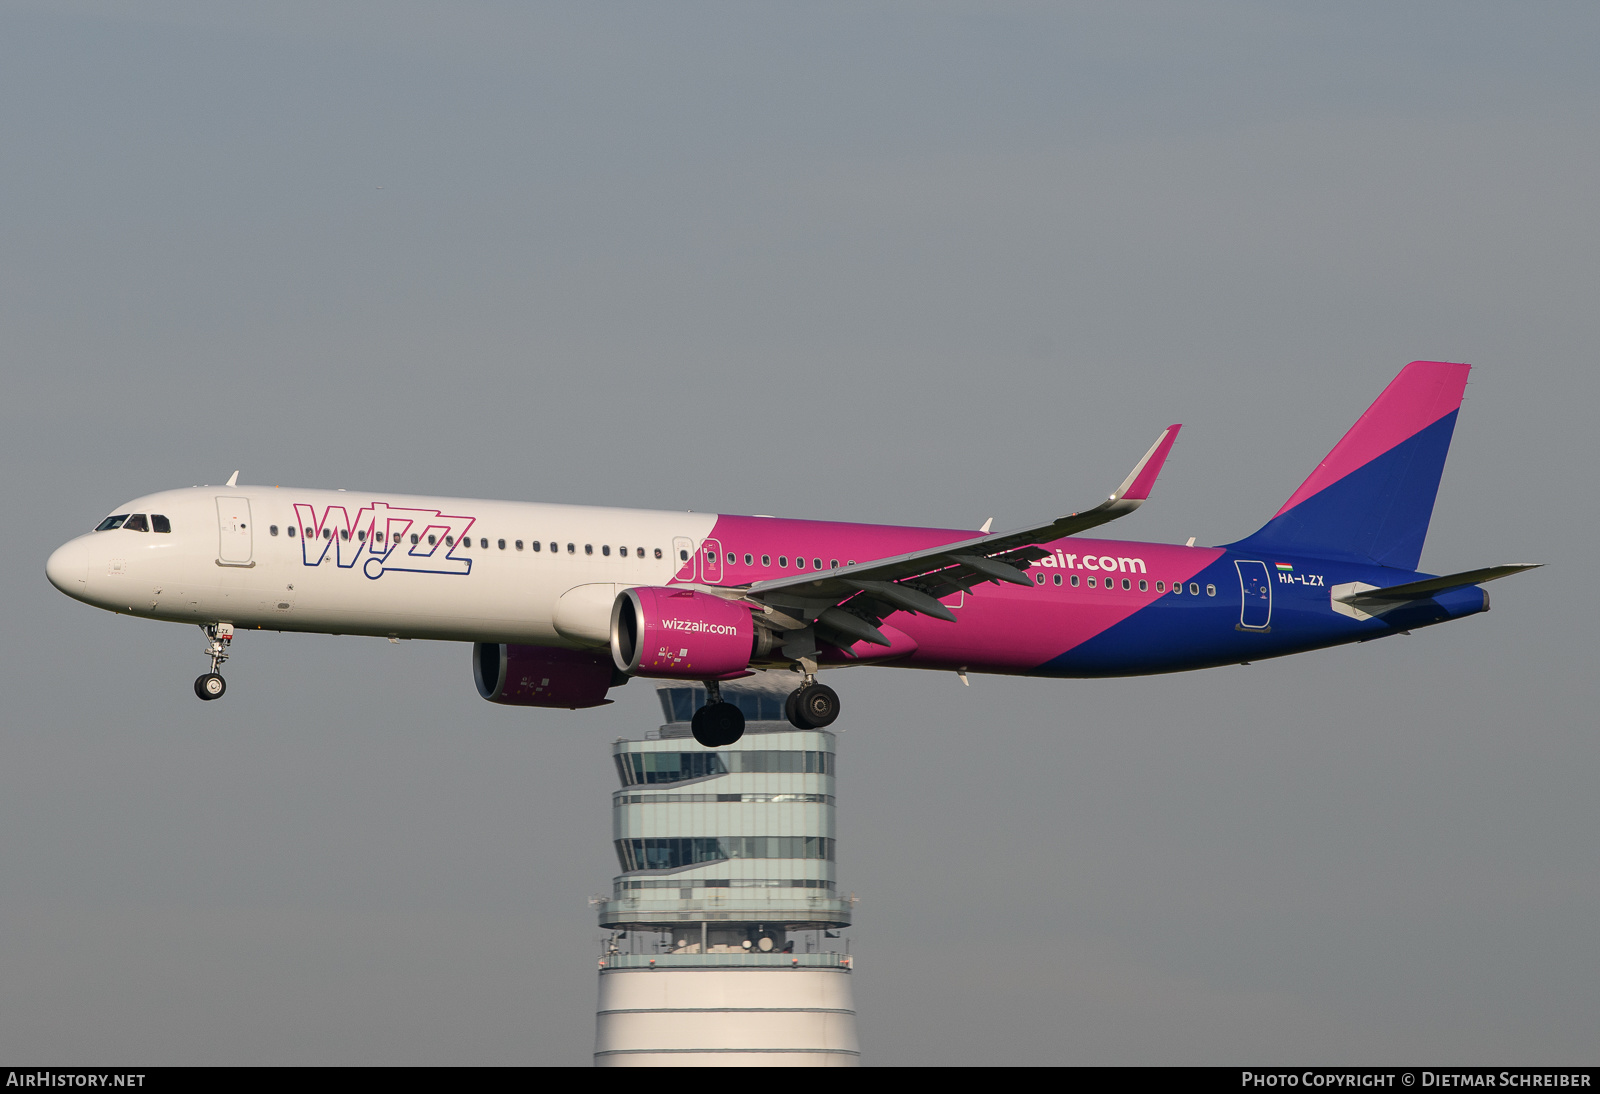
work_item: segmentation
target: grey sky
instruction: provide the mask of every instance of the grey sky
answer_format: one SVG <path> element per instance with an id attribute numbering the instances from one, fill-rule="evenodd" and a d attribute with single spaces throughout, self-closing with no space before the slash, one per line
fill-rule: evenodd
<path id="1" fill-rule="evenodd" d="M 95 613 L 47 586 L 44 557 L 124 498 L 241 472 L 244 481 L 968 526 L 1054 515 L 1103 495 L 1169 421 L 1187 425 L 1151 503 L 1116 529 L 1131 538 L 1226 543 L 1264 522 L 1404 362 L 1428 357 L 1476 364 L 1423 561 L 1437 572 L 1502 561 L 1546 561 L 1549 568 L 1496 586 L 1492 614 L 1377 644 L 1174 678 L 1055 683 L 872 671 L 841 673 L 841 876 L 862 898 L 853 944 L 867 1063 L 1570 1062 L 1591 1059 L 1600 1004 L 1593 579 L 1600 91 L 1600 15 L 1592 5 L 348 5 L 52 4 L 0 7 L 0 440 L 14 525 L 0 639 L 0 1055 L 35 1063 L 586 1063 L 591 1049 L 595 923 L 584 898 L 610 886 L 608 740 L 655 725 L 653 693 L 636 682 L 601 712 L 508 712 L 476 697 L 464 647 L 254 633 L 238 640 L 224 703 L 197 703 L 198 632 Z"/>

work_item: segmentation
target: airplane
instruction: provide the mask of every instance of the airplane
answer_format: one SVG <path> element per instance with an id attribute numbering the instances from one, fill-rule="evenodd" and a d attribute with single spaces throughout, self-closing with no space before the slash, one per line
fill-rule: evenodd
<path id="1" fill-rule="evenodd" d="M 1417 360 L 1406 366 L 1262 529 L 1236 542 L 1209 547 L 1081 538 L 1080 533 L 1132 513 L 1147 500 L 1181 426 L 1167 427 L 1109 498 L 1091 508 L 1003 533 L 946 529 L 241 485 L 168 490 L 132 499 L 48 557 L 46 577 L 66 595 L 108 611 L 202 627 L 211 668 L 194 682 L 200 699 L 217 700 L 227 687 L 219 671 L 241 629 L 311 632 L 472 643 L 473 678 L 481 697 L 498 704 L 575 709 L 605 705 L 608 691 L 634 677 L 698 682 L 708 701 L 693 714 L 693 736 L 707 748 L 731 744 L 743 735 L 745 716 L 719 685 L 767 669 L 795 673 L 784 711 L 797 728 L 825 728 L 839 716 L 839 695 L 816 678 L 820 670 L 863 665 L 1044 677 L 1119 677 L 1225 666 L 1404 633 L 1489 610 L 1483 584 L 1536 566 L 1506 563 L 1438 577 L 1417 568 L 1471 365 Z"/>

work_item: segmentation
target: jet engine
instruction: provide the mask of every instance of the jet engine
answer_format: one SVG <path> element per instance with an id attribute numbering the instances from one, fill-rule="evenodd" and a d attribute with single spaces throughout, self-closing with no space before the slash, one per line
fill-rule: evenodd
<path id="1" fill-rule="evenodd" d="M 770 648 L 770 633 L 757 627 L 748 606 L 714 595 L 687 589 L 647 586 L 624 589 L 613 604 L 611 624 L 611 652 L 616 668 L 631 675 L 664 678 L 716 679 L 745 671 L 754 656 Z"/>
<path id="2" fill-rule="evenodd" d="M 473 648 L 474 677 L 480 695 L 491 702 L 510 705 L 576 709 L 607 704 L 606 692 L 616 683 L 625 683 L 604 651 L 583 651 L 549 647 L 476 642 Z"/>

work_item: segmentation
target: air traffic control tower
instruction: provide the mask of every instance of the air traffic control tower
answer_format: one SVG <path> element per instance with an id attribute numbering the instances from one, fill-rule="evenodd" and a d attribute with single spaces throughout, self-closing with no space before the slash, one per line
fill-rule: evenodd
<path id="1" fill-rule="evenodd" d="M 658 690 L 667 723 L 641 740 L 619 739 L 612 748 L 621 787 L 613 796 L 614 845 L 622 871 L 609 898 L 596 898 L 600 926 L 611 932 L 600 957 L 595 1066 L 855 1066 L 859 1060 L 849 947 L 837 932 L 850 925 L 852 898 L 839 895 L 835 873 L 835 736 L 824 730 L 797 730 L 783 716 L 783 692 L 737 682 L 722 685 L 723 699 L 739 705 L 748 723 L 738 743 L 712 750 L 692 739 L 689 719 L 706 698 L 701 688 L 673 684 Z"/>

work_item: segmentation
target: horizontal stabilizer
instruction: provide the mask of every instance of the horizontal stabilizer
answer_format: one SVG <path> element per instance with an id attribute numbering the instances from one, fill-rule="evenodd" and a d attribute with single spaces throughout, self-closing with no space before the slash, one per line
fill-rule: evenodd
<path id="1" fill-rule="evenodd" d="M 1344 592 L 1345 587 L 1335 587 L 1332 594 L 1333 601 L 1354 607 L 1366 609 L 1372 614 L 1378 614 L 1401 604 L 1432 597 L 1444 592 L 1477 585 L 1538 567 L 1544 564 L 1504 564 L 1387 587 L 1369 587 L 1358 585 Z"/>

